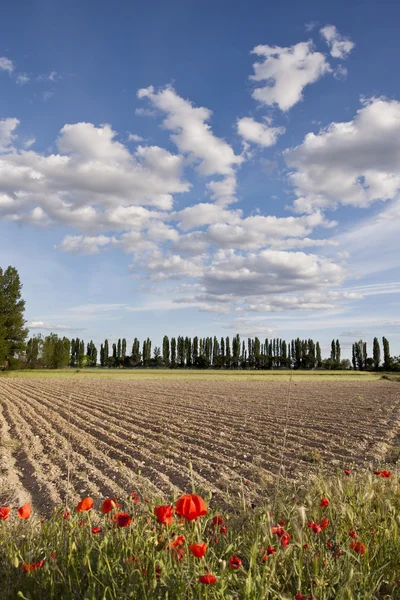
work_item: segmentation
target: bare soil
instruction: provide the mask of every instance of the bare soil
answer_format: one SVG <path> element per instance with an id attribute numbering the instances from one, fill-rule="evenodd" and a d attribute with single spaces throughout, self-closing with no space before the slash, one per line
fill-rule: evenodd
<path id="1" fill-rule="evenodd" d="M 264 492 L 275 480 L 282 461 L 284 478 L 298 479 L 311 469 L 369 467 L 385 460 L 391 441 L 400 438 L 400 386 L 384 381 L 297 381 L 287 382 L 196 380 L 128 380 L 0 378 L 0 505 L 30 502 L 40 511 L 46 512 L 58 503 L 72 504 L 80 497 L 89 495 L 126 497 L 127 493 L 171 498 L 181 491 L 207 491 L 223 498 L 232 490 L 242 487 L 246 478 L 246 492 L 256 496 Z"/>

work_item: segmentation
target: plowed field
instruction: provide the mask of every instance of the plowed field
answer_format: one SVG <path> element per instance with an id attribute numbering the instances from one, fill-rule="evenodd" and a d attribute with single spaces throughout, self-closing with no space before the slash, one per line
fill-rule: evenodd
<path id="1" fill-rule="evenodd" d="M 42 511 L 65 500 L 67 492 L 71 502 L 82 496 L 124 496 L 128 493 L 169 497 L 181 490 L 191 491 L 192 480 L 199 492 L 208 489 L 221 496 L 247 478 L 249 493 L 258 494 L 274 481 L 280 465 L 286 424 L 287 432 L 283 458 L 284 476 L 294 478 L 320 465 L 344 466 L 376 464 L 383 460 L 387 442 L 400 434 L 400 386 L 391 382 L 331 381 L 292 381 L 288 402 L 288 382 L 195 380 L 191 381 L 67 379 L 4 379 L 0 380 L 0 504 L 31 502 Z"/>

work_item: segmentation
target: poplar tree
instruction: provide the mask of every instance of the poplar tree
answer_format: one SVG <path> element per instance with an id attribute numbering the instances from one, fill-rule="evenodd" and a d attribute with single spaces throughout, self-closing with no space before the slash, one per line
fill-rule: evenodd
<path id="1" fill-rule="evenodd" d="M 138 339 L 135 337 L 132 345 L 131 360 L 132 365 L 135 366 L 140 363 L 141 359 L 140 347 L 140 343 Z"/>
<path id="2" fill-rule="evenodd" d="M 384 361 L 383 366 L 384 370 L 390 370 L 392 361 L 391 359 L 390 352 L 389 342 L 386 337 L 383 337 L 382 340 L 384 357 Z"/>
<path id="3" fill-rule="evenodd" d="M 122 339 L 121 352 L 121 357 L 123 362 L 125 361 L 127 345 L 126 339 L 124 338 Z"/>
<path id="4" fill-rule="evenodd" d="M 172 337 L 171 340 L 171 368 L 176 368 L 176 341 L 175 337 Z"/>
<path id="5" fill-rule="evenodd" d="M 162 350 L 163 362 L 166 367 L 170 367 L 170 346 L 169 339 L 167 335 L 165 335 L 163 339 L 163 340 Z"/>
<path id="6" fill-rule="evenodd" d="M 229 370 L 231 367 L 231 356 L 230 343 L 230 339 L 228 335 L 226 338 L 225 349 L 226 361 L 225 359 L 226 366 Z"/>
<path id="7" fill-rule="evenodd" d="M 101 343 L 100 352 L 100 363 L 101 367 L 104 367 L 105 363 L 105 355 L 103 343 Z"/>
<path id="8" fill-rule="evenodd" d="M 341 349 L 339 340 L 337 338 L 335 346 L 336 354 L 336 363 L 338 369 L 340 367 L 341 359 Z"/>
<path id="9" fill-rule="evenodd" d="M 108 368 L 109 366 L 109 346 L 108 339 L 105 339 L 104 346 L 104 363 Z"/>
<path id="10" fill-rule="evenodd" d="M 375 337 L 373 341 L 373 357 L 375 371 L 379 369 L 380 361 L 380 345 L 377 337 Z"/>

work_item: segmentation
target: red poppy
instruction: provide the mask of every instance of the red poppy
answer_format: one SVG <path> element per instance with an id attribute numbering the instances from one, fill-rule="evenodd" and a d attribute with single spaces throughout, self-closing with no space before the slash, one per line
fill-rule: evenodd
<path id="1" fill-rule="evenodd" d="M 130 556 L 125 558 L 124 561 L 126 563 L 131 563 L 133 564 L 137 562 L 137 560 L 136 556 L 132 555 Z"/>
<path id="2" fill-rule="evenodd" d="M 40 561 L 33 563 L 24 563 L 22 564 L 22 568 L 23 572 L 30 572 L 36 569 L 44 567 L 43 566 L 45 561 L 44 560 L 40 560 Z"/>
<path id="3" fill-rule="evenodd" d="M 93 534 L 97 534 L 101 533 L 102 530 L 101 527 L 97 526 L 95 527 L 93 527 L 91 531 L 92 531 Z"/>
<path id="4" fill-rule="evenodd" d="M 227 526 L 223 525 L 224 526 L 220 527 L 220 533 L 225 534 L 227 533 Z"/>
<path id="5" fill-rule="evenodd" d="M 2 520 L 4 521 L 9 519 L 10 507 L 0 507 L 0 520 Z"/>
<path id="6" fill-rule="evenodd" d="M 347 469 L 343 472 L 348 476 L 351 474 L 351 470 Z"/>
<path id="7" fill-rule="evenodd" d="M 176 536 L 173 540 L 171 540 L 169 544 L 169 548 L 177 547 L 180 546 L 184 545 L 185 541 L 185 536 L 181 535 L 180 536 Z"/>
<path id="8" fill-rule="evenodd" d="M 389 471 L 385 470 L 381 472 L 381 476 L 385 478 L 392 478 L 392 473 Z"/>
<path id="9" fill-rule="evenodd" d="M 329 519 L 326 517 L 319 521 L 319 525 L 321 528 L 323 530 L 327 528 L 329 524 Z"/>
<path id="10" fill-rule="evenodd" d="M 378 476 L 381 475 L 381 471 L 376 471 L 378 470 L 374 471 L 374 474 Z"/>
<path id="11" fill-rule="evenodd" d="M 313 600 L 313 596 L 311 595 L 305 595 L 301 593 L 297 593 L 295 597 L 295 600 Z"/>
<path id="12" fill-rule="evenodd" d="M 304 549 L 306 550 L 310 548 L 309 544 L 304 544 L 303 546 L 303 550 Z"/>
<path id="13" fill-rule="evenodd" d="M 269 555 L 272 555 L 277 553 L 276 549 L 271 546 L 268 546 L 266 553 Z"/>
<path id="14" fill-rule="evenodd" d="M 31 515 L 32 511 L 30 503 L 27 503 L 18 509 L 18 512 L 19 518 L 24 519 L 29 519 L 29 518 Z"/>
<path id="15" fill-rule="evenodd" d="M 161 577 L 161 575 L 162 569 L 160 565 L 157 565 L 155 568 L 155 574 L 157 579 L 160 579 Z"/>
<path id="16" fill-rule="evenodd" d="M 180 562 L 183 558 L 185 554 L 185 549 L 182 547 L 175 547 L 171 549 L 173 557 Z"/>
<path id="17" fill-rule="evenodd" d="M 364 554 L 366 550 L 366 546 L 360 542 L 358 540 L 357 542 L 353 542 L 349 545 L 351 549 L 355 551 L 357 553 Z"/>
<path id="18" fill-rule="evenodd" d="M 328 541 L 327 543 L 327 547 L 331 549 L 333 546 L 332 542 Z"/>
<path id="19" fill-rule="evenodd" d="M 188 548 L 191 553 L 197 558 L 203 558 L 206 553 L 208 544 L 203 542 L 199 543 L 196 543 L 190 544 Z"/>
<path id="20" fill-rule="evenodd" d="M 102 513 L 107 514 L 113 510 L 120 507 L 121 505 L 116 502 L 116 498 L 112 499 L 105 499 L 102 505 L 101 511 Z"/>
<path id="21" fill-rule="evenodd" d="M 283 536 L 281 537 L 280 542 L 282 547 L 287 547 L 288 543 L 289 545 L 290 538 L 290 534 L 285 532 Z"/>
<path id="22" fill-rule="evenodd" d="M 69 518 L 70 514 L 70 511 L 69 510 L 65 510 L 63 514 L 63 519 L 65 519 Z"/>
<path id="23" fill-rule="evenodd" d="M 154 509 L 154 513 L 157 518 L 159 524 L 171 525 L 173 521 L 173 516 L 174 510 L 172 506 L 170 505 L 167 505 L 163 506 L 155 506 Z"/>
<path id="24" fill-rule="evenodd" d="M 199 577 L 199 581 L 204 584 L 215 584 L 217 580 L 217 578 L 213 575 L 211 573 L 207 573 L 207 574 L 202 575 Z"/>
<path id="25" fill-rule="evenodd" d="M 322 498 L 320 503 L 320 507 L 328 507 L 329 505 L 329 499 L 328 499 L 324 497 L 325 498 Z"/>
<path id="26" fill-rule="evenodd" d="M 93 508 L 94 502 L 92 498 L 88 497 L 83 499 L 78 503 L 76 510 L 77 512 L 81 512 L 90 510 Z"/>
<path id="27" fill-rule="evenodd" d="M 219 525 L 223 525 L 224 523 L 224 519 L 219 515 L 217 515 L 213 517 L 212 522 L 213 526 L 215 527 Z"/>
<path id="28" fill-rule="evenodd" d="M 321 526 L 318 524 L 313 522 L 311 526 L 312 531 L 317 534 L 321 532 L 322 530 Z"/>
<path id="29" fill-rule="evenodd" d="M 56 554 L 55 552 L 51 552 L 50 555 L 50 557 L 54 560 L 56 560 Z"/>
<path id="30" fill-rule="evenodd" d="M 278 538 L 280 538 L 285 534 L 285 530 L 282 527 L 274 526 L 272 528 L 272 534 L 277 535 Z"/>
<path id="31" fill-rule="evenodd" d="M 234 555 L 229 560 L 230 565 L 232 569 L 236 570 L 240 568 L 242 564 L 242 560 L 238 557 Z"/>
<path id="32" fill-rule="evenodd" d="M 353 538 L 354 539 L 356 539 L 357 535 L 355 531 L 354 530 L 350 530 L 349 532 L 349 536 Z"/>
<path id="33" fill-rule="evenodd" d="M 195 494 L 188 494 L 179 498 L 176 503 L 176 510 L 177 514 L 181 516 L 190 521 L 207 514 L 207 508 L 205 503 L 203 499 L 199 496 Z"/>
<path id="34" fill-rule="evenodd" d="M 79 526 L 83 527 L 87 524 L 86 523 L 85 521 L 81 521 L 80 523 L 79 521 Z"/>
<path id="35" fill-rule="evenodd" d="M 281 520 L 279 523 L 279 525 L 283 527 L 286 526 L 287 523 L 285 521 Z"/>
<path id="36" fill-rule="evenodd" d="M 120 512 L 119 512 L 114 515 L 113 519 L 119 527 L 124 527 L 129 526 L 131 522 L 131 518 L 129 514 Z"/>

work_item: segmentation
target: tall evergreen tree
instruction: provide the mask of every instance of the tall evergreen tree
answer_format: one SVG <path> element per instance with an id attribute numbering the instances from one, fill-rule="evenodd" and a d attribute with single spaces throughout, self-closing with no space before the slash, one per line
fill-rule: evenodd
<path id="1" fill-rule="evenodd" d="M 119 337 L 117 345 L 117 358 L 118 364 L 121 360 L 121 340 Z"/>
<path id="2" fill-rule="evenodd" d="M 197 366 L 199 354 L 199 341 L 198 336 L 195 336 L 193 339 L 193 348 L 192 352 L 193 356 L 193 364 Z"/>
<path id="3" fill-rule="evenodd" d="M 175 337 L 172 337 L 171 340 L 171 368 L 176 368 L 176 341 Z"/>
<path id="4" fill-rule="evenodd" d="M 109 344 L 108 339 L 105 339 L 104 346 L 104 365 L 108 367 L 109 367 Z"/>
<path id="5" fill-rule="evenodd" d="M 125 361 L 126 355 L 127 343 L 125 338 L 122 339 L 121 350 L 121 358 L 124 363 Z"/>
<path id="6" fill-rule="evenodd" d="M 337 338 L 335 346 L 335 356 L 336 364 L 337 368 L 340 368 L 341 358 L 341 348 L 339 340 Z"/>
<path id="7" fill-rule="evenodd" d="M 17 360 L 19 356 L 25 348 L 25 341 L 28 333 L 28 329 L 24 327 L 26 322 L 24 318 L 25 302 L 21 296 L 22 286 L 17 269 L 10 266 L 4 272 L 0 267 L 0 366 L 3 365 L 11 367 L 17 366 Z"/>
<path id="8" fill-rule="evenodd" d="M 375 337 L 373 341 L 373 359 L 375 371 L 379 369 L 380 361 L 380 345 L 377 337 Z"/>
<path id="9" fill-rule="evenodd" d="M 105 356 L 104 347 L 103 343 L 101 343 L 100 352 L 100 363 L 101 367 L 104 367 L 105 365 Z"/>
<path id="10" fill-rule="evenodd" d="M 356 346 L 354 342 L 352 345 L 352 364 L 354 371 L 357 367 L 357 363 L 356 350 Z"/>
<path id="11" fill-rule="evenodd" d="M 115 367 L 117 366 L 117 346 L 114 342 L 112 345 L 112 366 Z"/>
<path id="12" fill-rule="evenodd" d="M 336 347 L 335 340 L 332 340 L 331 345 L 331 353 L 330 357 L 334 364 L 335 363 L 336 365 Z"/>
<path id="13" fill-rule="evenodd" d="M 230 369 L 231 367 L 231 357 L 230 340 L 229 336 L 226 337 L 225 346 L 225 351 L 226 359 L 225 364 L 226 362 L 226 368 Z"/>
<path id="14" fill-rule="evenodd" d="M 223 337 L 221 337 L 220 344 L 220 362 L 222 369 L 225 365 L 225 359 L 226 361 L 225 354 L 225 341 Z"/>
<path id="15" fill-rule="evenodd" d="M 139 340 L 135 337 L 132 345 L 131 360 L 131 364 L 134 366 L 138 365 L 141 361 L 142 357 L 140 350 L 140 344 Z"/>

